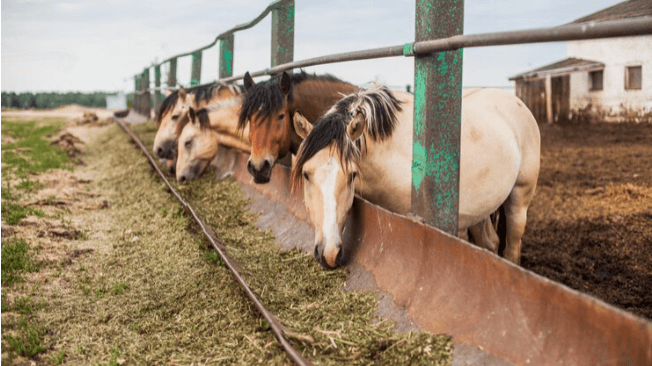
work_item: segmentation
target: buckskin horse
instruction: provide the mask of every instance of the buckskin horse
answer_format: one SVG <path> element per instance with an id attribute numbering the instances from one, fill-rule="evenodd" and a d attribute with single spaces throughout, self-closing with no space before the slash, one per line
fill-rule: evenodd
<path id="1" fill-rule="evenodd" d="M 178 127 L 178 123 L 190 107 L 198 109 L 211 105 L 236 101 L 241 102 L 242 89 L 234 84 L 226 84 L 221 82 L 217 82 L 213 84 L 204 85 L 193 87 L 186 90 L 182 87 L 168 95 L 164 100 L 158 110 L 156 115 L 157 131 L 153 147 L 154 153 L 160 158 L 168 161 L 169 174 L 173 174 L 176 166 L 177 140 L 181 131 Z M 233 118 L 237 121 L 237 108 L 230 111 L 234 114 Z"/>
<path id="2" fill-rule="evenodd" d="M 297 112 L 294 117 L 295 129 L 303 133 L 305 138 L 299 149 L 292 172 L 293 187 L 303 186 L 304 198 L 315 232 L 315 259 L 328 269 L 345 263 L 341 235 L 356 192 L 366 199 L 395 212 L 405 214 L 410 213 L 413 117 L 413 96 L 403 92 L 390 92 L 387 88 L 376 86 L 344 97 L 312 126 Z M 463 233 L 468 229 L 478 240 L 477 244 L 495 252 L 498 248 L 493 240 L 482 236 L 487 232 L 495 234 L 489 216 L 502 205 L 506 227 L 504 257 L 515 263 L 520 263 L 521 241 L 527 218 L 527 209 L 534 195 L 540 165 L 540 138 L 537 123 L 527 107 L 516 97 L 504 91 L 493 89 L 474 89 L 463 92 L 462 105 L 459 207 L 458 231 Z"/>
<path id="3" fill-rule="evenodd" d="M 309 121 L 315 121 L 344 95 L 360 90 L 356 86 L 338 79 L 330 75 L 310 75 L 304 72 L 291 75 L 285 72 L 266 81 L 259 83 L 255 83 L 247 71 L 244 80 L 244 86 L 246 91 L 239 117 L 239 125 L 240 131 L 249 126 L 249 139 L 251 146 L 251 154 L 247 164 L 248 171 L 253 177 L 255 183 L 265 183 L 269 182 L 274 164 L 289 153 L 296 154 L 302 139 L 294 129 L 293 118 L 294 114 L 297 110 Z"/>
<path id="4" fill-rule="evenodd" d="M 179 123 L 180 132 L 178 141 L 176 175 L 177 180 L 181 182 L 197 179 L 218 154 L 218 149 L 222 146 L 230 147 L 241 151 L 250 152 L 249 142 L 240 134 L 236 132 L 237 120 L 224 108 L 216 109 L 204 108 L 196 111 L 190 106 Z"/>

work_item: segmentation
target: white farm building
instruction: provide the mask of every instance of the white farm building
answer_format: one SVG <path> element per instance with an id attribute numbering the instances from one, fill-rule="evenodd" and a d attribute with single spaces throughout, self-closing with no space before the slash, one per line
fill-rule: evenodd
<path id="1" fill-rule="evenodd" d="M 539 122 L 561 122 L 585 120 L 619 122 L 623 121 L 652 122 L 652 35 L 574 41 L 567 41 L 567 58 L 509 78 L 515 81 L 515 93 L 527 104 Z M 628 0 L 581 18 L 572 23 L 596 22 L 638 17 L 652 17 L 652 0 Z"/>

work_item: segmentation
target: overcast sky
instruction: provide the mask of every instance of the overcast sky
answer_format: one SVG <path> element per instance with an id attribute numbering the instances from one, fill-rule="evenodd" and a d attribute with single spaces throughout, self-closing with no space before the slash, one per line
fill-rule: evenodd
<path id="1" fill-rule="evenodd" d="M 260 13 L 272 0 L 184 1 L 177 0 L 139 1 L 114 0 L 108 1 L 2 0 L 1 90 L 6 91 L 95 91 L 134 90 L 133 76 L 155 61 L 207 45 L 220 33 L 238 24 L 250 21 Z M 415 0 L 296 0 L 295 35 L 295 61 L 328 54 L 409 43 L 414 40 Z M 466 0 L 464 34 L 534 28 L 560 25 L 619 2 L 615 0 Z M 463 82 L 464 86 L 511 86 L 508 77 L 529 69 L 565 58 L 565 43 L 477 48 L 464 50 Z M 359 85 L 375 80 L 390 86 L 401 87 L 413 83 L 413 58 L 396 58 L 342 63 L 306 68 L 310 72 L 328 72 Z M 234 75 L 270 67 L 271 16 L 253 28 L 235 34 Z M 217 79 L 218 71 L 218 53 L 215 47 L 203 53 L 202 83 Z M 188 84 L 190 77 L 190 56 L 179 60 L 178 79 L 181 84 Z"/>

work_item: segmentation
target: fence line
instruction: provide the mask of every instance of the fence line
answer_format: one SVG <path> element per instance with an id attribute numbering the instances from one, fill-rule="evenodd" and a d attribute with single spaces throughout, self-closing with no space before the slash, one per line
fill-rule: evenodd
<path id="1" fill-rule="evenodd" d="M 459 180 L 459 157 L 461 114 L 461 104 L 462 48 L 591 39 L 652 34 L 652 17 L 564 25 L 555 27 L 466 35 L 462 35 L 463 13 L 463 1 L 453 0 L 416 0 L 416 41 L 400 45 L 327 55 L 293 62 L 294 18 L 294 0 L 279 0 L 272 3 L 256 18 L 250 22 L 239 25 L 218 35 L 212 43 L 196 50 L 171 57 L 158 64 L 145 68 L 143 73 L 135 76 L 136 94 L 133 104 L 136 110 L 149 117 L 152 105 L 149 82 L 149 67 L 156 68 L 167 62 L 171 63 L 167 86 L 176 86 L 177 58 L 192 55 L 193 59 L 191 85 L 198 85 L 201 72 L 201 51 L 214 46 L 220 39 L 219 81 L 230 82 L 242 79 L 244 75 L 232 76 L 234 33 L 240 30 L 251 28 L 272 12 L 272 44 L 270 68 L 250 73 L 253 77 L 276 74 L 296 68 L 350 61 L 402 56 L 415 57 L 415 132 L 413 137 L 412 190 L 412 202 L 413 212 L 425 219 L 430 224 L 455 235 L 457 231 Z M 158 104 L 159 98 L 160 78 L 155 75 Z"/>

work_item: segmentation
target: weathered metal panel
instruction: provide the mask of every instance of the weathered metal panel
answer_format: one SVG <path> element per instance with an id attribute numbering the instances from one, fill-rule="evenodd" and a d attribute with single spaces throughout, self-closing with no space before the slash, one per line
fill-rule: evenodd
<path id="1" fill-rule="evenodd" d="M 219 78 L 223 78 L 228 77 L 233 75 L 234 49 L 234 34 L 232 33 L 227 35 L 220 39 L 219 64 Z"/>
<path id="2" fill-rule="evenodd" d="M 177 84 L 177 79 L 176 75 L 177 67 L 177 58 L 175 57 L 170 60 L 168 79 L 167 83 L 168 87 L 173 88 L 175 88 Z"/>
<path id="3" fill-rule="evenodd" d="M 290 1 L 283 5 L 272 10 L 271 54 L 271 67 L 293 61 L 294 49 L 294 26 L 295 6 L 294 1 Z"/>
<path id="4" fill-rule="evenodd" d="M 412 176 L 412 212 L 421 217 L 428 223 L 454 235 L 458 232 L 459 178 L 462 75 L 462 49 L 415 57 L 415 89 Z M 416 9 L 416 42 L 447 37 L 463 33 L 463 0 L 417 0 Z"/>
<path id="5" fill-rule="evenodd" d="M 201 69 L 202 57 L 202 53 L 203 52 L 199 51 L 192 54 L 192 65 L 190 85 L 192 86 L 199 85 L 201 80 Z"/>
<path id="6" fill-rule="evenodd" d="M 356 265 L 361 265 L 372 274 L 379 289 L 392 295 L 394 302 L 406 311 L 409 318 L 424 331 L 452 334 L 457 349 L 472 346 L 516 365 L 652 365 L 652 323 L 525 270 L 486 251 L 436 229 L 406 217 L 391 213 L 357 197 L 347 225 L 345 244 Z M 236 153 L 236 159 L 223 162 L 224 166 L 235 167 L 234 178 L 284 206 L 300 220 L 308 222 L 309 218 L 302 201 L 302 192 L 290 192 L 289 169 L 275 165 L 271 181 L 264 185 L 254 184 L 246 169 L 247 154 Z"/>

